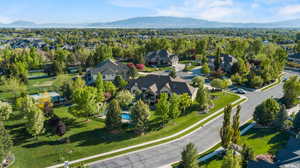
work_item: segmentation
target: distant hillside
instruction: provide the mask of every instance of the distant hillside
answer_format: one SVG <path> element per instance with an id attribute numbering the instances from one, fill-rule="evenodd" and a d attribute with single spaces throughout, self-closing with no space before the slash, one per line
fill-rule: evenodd
<path id="1" fill-rule="evenodd" d="M 198 19 L 193 18 L 173 17 L 160 16 L 156 17 L 141 17 L 133 18 L 111 22 L 101 23 L 77 24 L 61 24 L 57 23 L 41 24 L 36 24 L 32 22 L 22 21 L 18 21 L 8 24 L 1 24 L 0 22 L 0 27 L 13 27 L 36 28 L 91 28 L 89 27 L 96 28 L 300 28 L 300 19 L 290 20 L 277 22 L 263 23 L 233 23 L 217 22 Z"/>

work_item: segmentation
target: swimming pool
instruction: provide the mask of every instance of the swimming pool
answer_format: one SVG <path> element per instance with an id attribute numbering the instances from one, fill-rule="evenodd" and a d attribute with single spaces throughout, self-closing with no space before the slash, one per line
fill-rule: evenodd
<path id="1" fill-rule="evenodd" d="M 122 113 L 121 116 L 123 120 L 132 120 L 131 114 L 126 113 Z"/>

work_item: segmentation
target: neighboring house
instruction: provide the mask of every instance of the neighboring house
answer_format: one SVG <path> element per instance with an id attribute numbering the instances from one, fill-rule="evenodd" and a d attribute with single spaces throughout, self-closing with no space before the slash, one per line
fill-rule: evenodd
<path id="1" fill-rule="evenodd" d="M 100 63 L 94 68 L 88 68 L 85 76 L 87 84 L 92 84 L 94 83 L 96 79 L 98 74 L 101 73 L 103 76 L 103 80 L 109 81 L 114 80 L 116 76 L 121 76 L 123 79 L 128 80 L 129 78 L 129 70 L 128 66 L 119 62 L 117 62 L 113 61 L 109 59 Z"/>
<path id="2" fill-rule="evenodd" d="M 225 54 L 221 54 L 221 58 L 222 62 L 221 63 L 221 67 L 225 72 L 230 73 L 231 71 L 231 67 L 232 69 L 233 64 L 237 62 L 237 59 L 231 55 Z M 211 69 L 215 69 L 215 64 L 214 64 L 216 57 L 217 56 L 208 56 L 208 62 L 209 66 Z"/>
<path id="3" fill-rule="evenodd" d="M 56 92 L 45 92 L 47 93 L 42 93 L 38 94 L 30 95 L 30 97 L 37 101 L 41 99 L 50 97 L 51 101 L 54 105 L 59 105 L 65 103 L 65 98 Z"/>
<path id="4" fill-rule="evenodd" d="M 179 60 L 178 56 L 173 54 L 171 54 L 166 50 L 159 50 L 157 51 L 149 52 L 146 57 L 146 63 L 147 65 L 164 66 L 173 66 L 178 64 Z"/>
<path id="5" fill-rule="evenodd" d="M 292 54 L 288 56 L 288 61 L 294 62 L 300 64 L 300 53 L 295 53 L 297 54 Z"/>
<path id="6" fill-rule="evenodd" d="M 148 101 L 150 103 L 155 103 L 157 99 L 161 93 L 167 93 L 171 96 L 174 92 L 175 93 L 179 95 L 186 93 L 193 99 L 195 99 L 197 91 L 197 89 L 190 86 L 187 82 L 183 80 L 178 78 L 174 79 L 173 78 L 169 76 L 157 75 L 149 75 L 147 76 L 138 78 L 138 79 L 133 80 L 129 81 L 127 88 L 129 90 L 133 93 L 140 91 L 144 94 L 142 94 L 144 100 Z"/>

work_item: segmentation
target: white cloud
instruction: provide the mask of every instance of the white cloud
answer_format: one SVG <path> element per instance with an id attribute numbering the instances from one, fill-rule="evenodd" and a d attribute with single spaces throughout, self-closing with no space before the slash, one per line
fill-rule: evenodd
<path id="1" fill-rule="evenodd" d="M 293 15 L 300 14 L 300 4 L 296 5 L 291 5 L 283 7 L 279 9 L 279 13 L 280 15 L 291 16 Z"/>
<path id="2" fill-rule="evenodd" d="M 158 9 L 157 11 L 157 15 L 172 16 L 192 17 L 209 20 L 216 20 L 220 21 L 225 18 L 228 17 L 232 16 L 238 12 L 239 12 L 239 10 L 235 5 L 233 1 L 234 0 L 185 0 L 183 4 L 181 6 L 177 5 L 178 6 L 172 6 L 166 9 Z"/>
<path id="3" fill-rule="evenodd" d="M 124 7 L 128 7 L 145 8 L 150 8 L 152 7 L 160 1 L 163 1 L 161 0 L 108 0 L 109 2 L 110 3 L 116 6 Z"/>
<path id="4" fill-rule="evenodd" d="M 12 19 L 7 17 L 1 16 L 0 17 L 0 23 L 9 23 L 13 21 Z"/>

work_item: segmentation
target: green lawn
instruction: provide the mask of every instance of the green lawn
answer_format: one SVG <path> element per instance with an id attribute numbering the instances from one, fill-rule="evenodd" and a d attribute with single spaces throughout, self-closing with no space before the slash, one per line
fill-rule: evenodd
<path id="1" fill-rule="evenodd" d="M 284 147 L 287 142 L 289 138 L 289 137 L 288 133 L 276 131 L 275 129 L 268 129 L 262 128 L 258 129 L 254 128 L 250 130 L 246 133 L 246 134 L 242 136 L 241 140 L 251 148 L 254 150 L 255 155 L 271 153 L 269 154 L 276 154 L 276 152 Z M 222 158 L 218 157 L 215 157 L 215 158 L 211 160 L 203 166 L 205 167 L 203 168 L 220 168 L 222 164 Z"/>
<path id="2" fill-rule="evenodd" d="M 21 118 L 16 117 L 16 119 L 5 123 L 14 139 L 15 143 L 14 152 L 16 156 L 16 164 L 12 167 L 19 168 L 36 168 L 48 166 L 59 163 L 65 160 L 72 160 L 110 151 L 121 148 L 168 136 L 173 134 L 193 124 L 210 114 L 201 114 L 194 112 L 170 122 L 162 130 L 158 121 L 154 117 L 150 125 L 151 131 L 144 136 L 136 137 L 129 128 L 125 127 L 123 132 L 117 135 L 113 135 L 106 132 L 104 128 L 104 124 L 101 120 L 85 122 L 85 119 L 77 119 L 68 113 L 66 107 L 55 108 L 55 113 L 63 119 L 67 125 L 69 129 L 64 137 L 70 137 L 70 143 L 66 144 L 62 144 L 58 141 L 61 137 L 54 136 L 50 133 L 46 133 L 37 140 L 33 139 L 26 133 L 25 126 L 25 121 Z M 223 105 L 238 99 L 239 97 L 236 95 L 225 93 L 214 93 L 217 97 L 214 101 L 216 105 L 210 112 L 214 112 Z"/>

